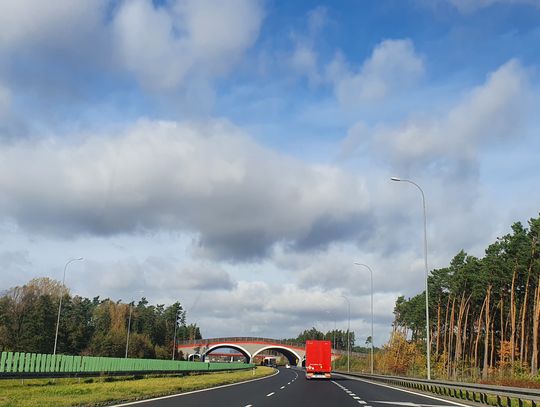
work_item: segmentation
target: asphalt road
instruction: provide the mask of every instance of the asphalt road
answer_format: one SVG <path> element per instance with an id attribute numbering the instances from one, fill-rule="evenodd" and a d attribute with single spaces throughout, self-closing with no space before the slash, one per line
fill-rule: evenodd
<path id="1" fill-rule="evenodd" d="M 311 407 L 324 406 L 352 406 L 375 407 L 401 406 L 420 407 L 466 406 L 465 404 L 428 397 L 418 394 L 339 375 L 334 375 L 333 380 L 305 380 L 304 372 L 298 369 L 279 369 L 279 373 L 274 376 L 251 382 L 191 393 L 146 401 L 122 404 L 117 406 L 164 407 L 180 406 L 185 407 L 218 406 L 258 407 L 275 406 L 283 407 L 290 406 L 307 406 Z"/>

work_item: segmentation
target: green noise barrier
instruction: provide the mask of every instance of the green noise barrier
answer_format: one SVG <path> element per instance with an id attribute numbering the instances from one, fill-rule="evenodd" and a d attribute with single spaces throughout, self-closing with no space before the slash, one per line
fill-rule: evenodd
<path id="1" fill-rule="evenodd" d="M 179 361 L 151 359 L 116 358 L 106 357 L 78 356 L 40 354 L 17 352 L 2 352 L 0 359 L 0 377 L 8 375 L 12 377 L 18 373 L 22 375 L 35 374 L 39 375 L 56 374 L 100 373 L 139 372 L 201 372 L 229 370 L 238 370 L 252 368 L 256 365 L 237 362 L 230 363 Z"/>

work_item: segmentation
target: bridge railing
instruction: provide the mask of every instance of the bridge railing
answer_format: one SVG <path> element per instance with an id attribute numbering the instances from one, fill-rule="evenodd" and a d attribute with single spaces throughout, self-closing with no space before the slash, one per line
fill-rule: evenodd
<path id="1" fill-rule="evenodd" d="M 296 341 L 275 339 L 258 337 L 222 337 L 220 338 L 212 338 L 193 340 L 176 341 L 178 346 L 187 345 L 196 347 L 198 346 L 207 346 L 210 344 L 224 342 L 258 342 L 279 344 L 303 348 L 305 347 L 305 343 Z M 351 356 L 363 358 L 369 355 L 365 353 L 356 352 L 350 351 Z M 332 353 L 339 355 L 347 355 L 347 350 L 337 349 L 332 349 Z"/>
<path id="2" fill-rule="evenodd" d="M 211 343 L 222 342 L 260 342 L 280 344 L 288 345 L 290 346 L 305 347 L 305 343 L 301 342 L 286 340 L 273 339 L 269 338 L 257 337 L 223 337 L 219 338 L 211 338 L 205 339 L 191 340 L 177 341 L 177 345 L 206 345 Z"/>

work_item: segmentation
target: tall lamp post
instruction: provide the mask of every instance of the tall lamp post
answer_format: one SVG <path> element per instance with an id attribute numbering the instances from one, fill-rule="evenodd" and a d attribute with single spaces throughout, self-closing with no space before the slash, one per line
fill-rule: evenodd
<path id="1" fill-rule="evenodd" d="M 129 313 L 128 326 L 126 342 L 125 355 L 126 360 L 128 356 L 129 342 L 130 332 L 131 324 L 132 310 L 133 306 L 133 302 L 134 301 L 130 302 Z"/>
<path id="2" fill-rule="evenodd" d="M 374 321 L 373 314 L 373 272 L 371 268 L 367 265 L 362 263 L 356 263 L 356 262 L 353 264 L 360 266 L 366 267 L 369 270 L 371 279 L 371 362 L 370 367 L 371 375 L 375 374 L 374 373 L 374 354 L 373 347 L 374 347 L 373 343 L 374 339 L 373 334 L 373 319 Z"/>
<path id="3" fill-rule="evenodd" d="M 61 309 L 63 296 L 63 292 L 61 292 L 60 295 L 59 307 L 58 311 L 56 327 L 55 338 L 54 344 L 53 355 L 57 354 L 56 353 L 59 328 L 59 324 Z M 69 264 L 75 261 L 82 261 L 83 259 L 81 256 L 80 258 L 76 258 L 68 260 L 65 265 L 63 272 L 63 276 L 62 285 L 63 289 L 65 286 L 65 280 L 66 270 Z"/>
<path id="4" fill-rule="evenodd" d="M 134 303 L 133 299 L 130 303 L 129 315 L 128 324 L 127 336 L 126 341 L 125 356 L 126 360 L 128 356 L 129 342 L 130 332 L 132 315 L 132 311 Z M 144 293 L 144 290 L 140 290 L 139 293 Z"/>
<path id="5" fill-rule="evenodd" d="M 423 191 L 421 187 L 413 181 L 396 177 L 391 177 L 391 181 L 402 182 L 406 182 L 411 184 L 417 187 L 421 194 L 422 198 L 423 209 L 424 231 L 424 254 L 425 276 L 425 286 L 426 318 L 426 345 L 427 367 L 427 379 L 430 380 L 431 378 L 430 365 L 430 344 L 429 321 L 429 316 L 428 293 L 428 273 L 427 246 L 427 224 L 426 209 L 425 196 Z"/>
<path id="6" fill-rule="evenodd" d="M 173 345 L 172 360 L 176 359 L 175 358 L 176 346 L 176 334 L 178 322 L 178 319 L 182 308 L 179 306 L 177 309 L 175 316 L 174 328 Z"/>
<path id="7" fill-rule="evenodd" d="M 350 341 L 349 337 L 350 329 L 350 303 L 349 299 L 346 296 L 342 295 L 340 296 L 347 300 L 348 306 L 348 318 L 347 337 L 347 371 L 350 372 Z"/>

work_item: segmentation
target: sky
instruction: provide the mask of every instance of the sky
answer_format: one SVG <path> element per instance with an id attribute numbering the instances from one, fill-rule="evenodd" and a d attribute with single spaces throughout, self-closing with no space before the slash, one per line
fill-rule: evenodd
<path id="1" fill-rule="evenodd" d="M 311 327 L 324 331 L 347 328 L 350 300 L 350 325 L 360 346 L 371 333 L 369 270 L 353 263 L 365 263 L 373 269 L 374 345 L 383 345 L 389 338 L 396 298 L 418 295 L 425 285 L 421 194 L 413 185 L 389 180 L 393 176 L 415 181 L 426 194 L 429 269 L 444 267 L 461 250 L 481 258 L 487 245 L 510 231 L 510 224 L 539 216 L 540 186 L 540 0 L 342 0 L 329 2 L 265 0 L 57 0 L 47 3 L 29 0 L 0 0 L 0 290 L 27 283 L 32 278 L 47 277 L 59 280 L 69 259 L 84 257 L 67 267 L 66 284 L 74 295 L 129 301 L 145 296 L 151 303 L 168 305 L 180 300 L 187 312 L 187 321 L 199 324 L 203 337 L 247 336 L 290 338 Z"/>

